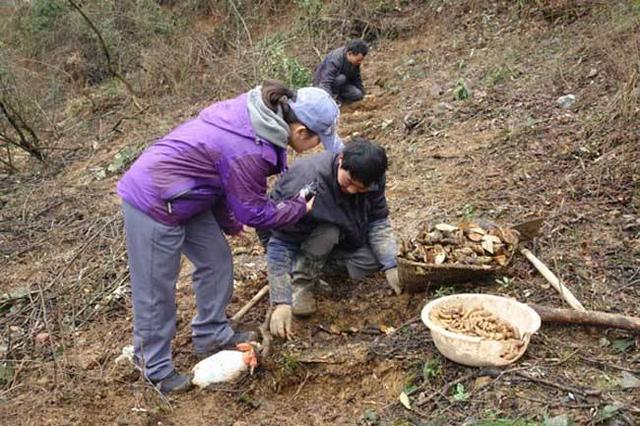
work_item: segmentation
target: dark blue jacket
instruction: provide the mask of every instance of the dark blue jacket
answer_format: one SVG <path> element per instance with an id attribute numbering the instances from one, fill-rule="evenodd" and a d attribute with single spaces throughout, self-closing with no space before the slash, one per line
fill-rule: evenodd
<path id="1" fill-rule="evenodd" d="M 274 189 L 271 193 L 272 199 L 277 202 L 295 198 L 303 186 L 314 181 L 318 182 L 318 190 L 312 210 L 296 223 L 279 227 L 273 231 L 273 236 L 281 240 L 292 242 L 302 242 L 319 223 L 329 223 L 337 226 L 341 232 L 341 239 L 338 248 L 350 250 L 360 248 L 369 242 L 368 237 L 371 224 L 387 218 L 389 213 L 385 195 L 385 181 L 384 177 L 378 182 L 373 184 L 370 192 L 355 194 L 345 194 L 340 188 L 337 181 L 338 161 L 338 154 L 327 152 L 303 157 L 294 162 L 289 171 L 279 178 Z"/>
<path id="2" fill-rule="evenodd" d="M 346 47 L 342 47 L 333 50 L 325 57 L 323 61 L 316 70 L 314 77 L 314 86 L 322 88 L 333 95 L 337 95 L 333 84 L 337 76 L 341 74 L 345 75 L 348 84 L 352 84 L 365 93 L 364 87 L 362 81 L 360 71 L 360 67 L 352 65 L 346 58 Z"/>

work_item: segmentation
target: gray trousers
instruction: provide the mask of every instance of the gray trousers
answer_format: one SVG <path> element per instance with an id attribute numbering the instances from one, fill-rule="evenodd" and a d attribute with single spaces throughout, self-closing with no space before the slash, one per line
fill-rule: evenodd
<path id="1" fill-rule="evenodd" d="M 171 341 L 176 331 L 176 285 L 182 252 L 193 263 L 192 282 L 196 298 L 197 312 L 191 323 L 193 345 L 196 353 L 229 341 L 233 334 L 225 314 L 225 308 L 229 302 L 233 291 L 233 271 L 232 254 L 219 226 L 210 210 L 192 218 L 183 226 L 171 226 L 160 223 L 123 201 L 123 209 L 127 248 L 132 289 L 134 346 L 136 358 L 144 367 L 145 374 L 151 381 L 158 381 L 169 375 L 174 369 L 171 353 Z"/>
<path id="2" fill-rule="evenodd" d="M 335 78 L 333 85 L 333 91 L 337 94 L 337 98 L 340 102 L 347 103 L 355 102 L 361 100 L 364 96 L 364 92 L 354 85 L 347 82 L 347 78 L 344 74 L 340 74 Z"/>
<path id="3" fill-rule="evenodd" d="M 316 227 L 300 246 L 300 254 L 295 261 L 292 272 L 292 283 L 294 287 L 314 286 L 321 271 L 331 274 L 347 273 L 352 279 L 361 279 L 381 270 L 382 266 L 368 244 L 352 252 L 334 249 L 339 244 L 340 230 L 335 225 L 321 224 Z"/>

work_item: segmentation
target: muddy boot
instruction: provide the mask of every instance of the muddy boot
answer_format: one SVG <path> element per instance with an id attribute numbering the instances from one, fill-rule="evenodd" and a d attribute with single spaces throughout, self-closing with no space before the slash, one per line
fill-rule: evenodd
<path id="1" fill-rule="evenodd" d="M 297 316 L 304 317 L 311 316 L 316 310 L 316 300 L 311 286 L 295 286 L 293 290 L 292 299 L 292 313 Z"/>
<path id="2" fill-rule="evenodd" d="M 319 279 L 319 274 L 325 262 L 325 257 L 314 256 L 306 253 L 299 256 L 294 265 L 292 273 L 293 300 L 292 307 L 293 314 L 299 316 L 308 316 L 313 314 L 316 310 L 316 300 L 314 296 L 314 291 Z"/>
<path id="3" fill-rule="evenodd" d="M 164 378 L 156 382 L 152 382 L 156 387 L 162 394 L 176 393 L 180 393 L 188 391 L 192 388 L 191 377 L 190 375 L 181 374 L 174 370 L 174 371 Z"/>

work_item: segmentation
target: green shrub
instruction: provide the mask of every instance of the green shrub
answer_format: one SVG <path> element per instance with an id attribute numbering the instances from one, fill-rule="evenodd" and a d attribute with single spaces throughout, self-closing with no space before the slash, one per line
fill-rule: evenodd
<path id="1" fill-rule="evenodd" d="M 310 71 L 298 61 L 298 59 L 287 56 L 285 52 L 285 43 L 281 34 L 275 37 L 271 37 L 260 41 L 255 47 L 256 53 L 259 57 L 259 68 L 260 80 L 271 78 L 280 80 L 292 87 L 297 88 L 311 85 L 312 78 Z"/>

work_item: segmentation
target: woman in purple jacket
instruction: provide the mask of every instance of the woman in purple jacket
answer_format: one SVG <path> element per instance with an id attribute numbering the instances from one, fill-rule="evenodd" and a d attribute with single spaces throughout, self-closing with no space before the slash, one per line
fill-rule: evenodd
<path id="1" fill-rule="evenodd" d="M 171 342 L 176 330 L 175 287 L 183 252 L 194 266 L 192 278 L 198 311 L 192 321 L 192 340 L 196 356 L 202 358 L 228 346 L 251 339 L 252 333 L 233 332 L 224 313 L 233 291 L 233 268 L 231 252 L 223 234 L 236 235 L 246 225 L 262 230 L 288 225 L 301 219 L 312 206 L 302 196 L 276 203 L 267 197 L 267 177 L 285 170 L 288 145 L 298 152 L 309 150 L 322 142 L 326 149 L 337 152 L 344 146 L 335 131 L 339 112 L 338 106 L 324 90 L 310 87 L 292 91 L 276 81 L 267 81 L 262 85 L 233 99 L 214 103 L 193 119 L 181 125 L 146 149 L 118 183 L 118 192 L 122 200 L 132 290 L 135 356 L 146 376 L 163 393 L 188 390 L 191 386 L 190 377 L 175 371 L 171 355 Z"/>

